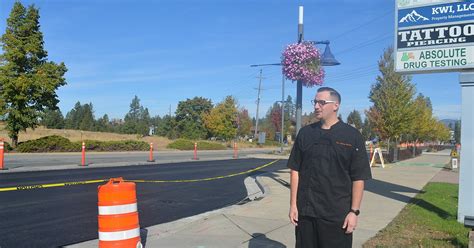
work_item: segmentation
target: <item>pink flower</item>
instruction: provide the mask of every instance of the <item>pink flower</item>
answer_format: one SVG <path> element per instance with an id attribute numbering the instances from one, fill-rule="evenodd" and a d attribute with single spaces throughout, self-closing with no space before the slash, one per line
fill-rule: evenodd
<path id="1" fill-rule="evenodd" d="M 320 63 L 320 55 L 319 50 L 314 47 L 311 43 L 307 42 L 289 44 L 283 52 L 282 57 L 282 69 L 284 74 L 288 79 L 296 81 L 301 80 L 304 86 L 309 87 L 317 85 L 322 85 L 325 74 L 323 69 Z"/>

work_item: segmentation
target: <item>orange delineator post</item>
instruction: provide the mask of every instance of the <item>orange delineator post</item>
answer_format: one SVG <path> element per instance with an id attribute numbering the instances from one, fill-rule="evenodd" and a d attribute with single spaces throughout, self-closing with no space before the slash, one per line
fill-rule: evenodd
<path id="1" fill-rule="evenodd" d="M 233 158 L 236 159 L 238 158 L 238 155 L 237 144 L 238 143 L 234 142 L 234 154 Z"/>
<path id="2" fill-rule="evenodd" d="M 0 140 L 0 170 L 4 170 L 7 168 L 4 168 L 4 141 L 2 140 Z"/>
<path id="3" fill-rule="evenodd" d="M 82 153 L 81 166 L 86 166 L 85 155 L 85 142 L 82 142 Z"/>
<path id="4" fill-rule="evenodd" d="M 196 160 L 198 160 L 197 155 L 197 142 L 195 142 L 194 145 L 194 155 L 193 159 Z"/>
<path id="5" fill-rule="evenodd" d="M 107 184 L 98 187 L 98 223 L 99 245 L 100 248 L 111 248 L 142 247 L 140 236 L 139 215 L 137 211 L 136 186 L 134 182 L 124 182 L 123 177 L 111 178 Z"/>
<path id="6" fill-rule="evenodd" d="M 153 143 L 150 143 L 150 151 L 149 158 L 148 162 L 155 162 L 155 159 L 153 157 Z"/>

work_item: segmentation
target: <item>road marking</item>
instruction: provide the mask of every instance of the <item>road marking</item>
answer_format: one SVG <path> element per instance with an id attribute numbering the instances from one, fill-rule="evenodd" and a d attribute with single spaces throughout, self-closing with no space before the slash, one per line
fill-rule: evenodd
<path id="1" fill-rule="evenodd" d="M 123 180 L 127 182 L 142 183 L 184 183 L 195 182 L 208 181 L 228 178 L 250 173 L 264 168 L 269 166 L 275 163 L 280 160 L 275 160 L 273 161 L 258 167 L 245 171 L 231 174 L 222 176 L 211 177 L 207 178 L 195 179 L 170 180 Z M 100 183 L 109 181 L 109 179 L 99 179 L 95 180 L 91 180 L 72 182 L 67 182 L 46 184 L 28 185 L 24 185 L 9 187 L 0 188 L 0 192 L 13 191 L 26 190 L 47 188 L 58 187 L 64 187 L 69 186 L 89 184 Z"/>

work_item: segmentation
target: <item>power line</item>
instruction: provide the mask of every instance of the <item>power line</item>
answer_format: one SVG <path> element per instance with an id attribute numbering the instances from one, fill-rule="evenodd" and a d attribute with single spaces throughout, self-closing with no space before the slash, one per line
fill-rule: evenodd
<path id="1" fill-rule="evenodd" d="M 358 44 L 354 46 L 341 51 L 334 54 L 338 55 L 349 52 L 352 52 L 361 48 L 366 47 L 373 44 L 380 42 L 392 37 L 391 34 L 384 34 L 386 35 L 379 36 L 375 39 L 374 39 L 369 42 L 363 42 Z"/>
<path id="2" fill-rule="evenodd" d="M 330 39 L 332 41 L 336 40 L 348 34 L 365 26 L 366 26 L 371 23 L 377 21 L 375 20 L 381 19 L 381 18 L 386 16 L 390 13 L 394 11 L 392 10 L 387 10 L 389 11 L 385 12 L 378 16 L 373 19 L 370 20 L 356 27 L 346 31 L 338 35 L 334 38 Z"/>

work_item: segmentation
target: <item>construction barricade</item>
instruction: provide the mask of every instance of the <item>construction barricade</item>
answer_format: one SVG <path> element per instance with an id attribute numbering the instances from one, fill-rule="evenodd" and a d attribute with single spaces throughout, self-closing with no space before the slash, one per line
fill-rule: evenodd
<path id="1" fill-rule="evenodd" d="M 99 236 L 99 248 L 124 248 L 129 247 L 138 248 L 142 247 L 140 237 L 139 216 L 137 210 L 136 187 L 134 182 L 124 182 L 123 178 L 111 178 L 107 184 L 98 187 L 98 210 L 99 214 L 98 218 Z"/>

